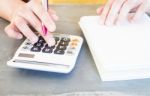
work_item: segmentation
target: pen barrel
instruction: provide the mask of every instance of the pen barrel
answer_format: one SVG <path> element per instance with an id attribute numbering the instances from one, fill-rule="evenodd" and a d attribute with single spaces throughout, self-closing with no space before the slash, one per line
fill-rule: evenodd
<path id="1" fill-rule="evenodd" d="M 46 11 L 48 11 L 48 0 L 42 0 L 42 4 Z"/>

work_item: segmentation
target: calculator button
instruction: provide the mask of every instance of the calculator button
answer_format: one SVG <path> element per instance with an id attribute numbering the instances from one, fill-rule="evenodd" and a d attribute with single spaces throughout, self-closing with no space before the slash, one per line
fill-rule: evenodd
<path id="1" fill-rule="evenodd" d="M 54 52 L 54 54 L 58 54 L 63 55 L 65 53 L 64 50 L 60 50 L 56 49 Z"/>
<path id="2" fill-rule="evenodd" d="M 54 37 L 56 42 L 58 42 L 59 41 L 59 37 Z"/>
<path id="3" fill-rule="evenodd" d="M 70 42 L 70 38 L 64 37 L 61 39 L 61 41 L 66 42 Z"/>
<path id="4" fill-rule="evenodd" d="M 66 46 L 58 45 L 56 49 L 61 50 L 66 50 Z"/>
<path id="5" fill-rule="evenodd" d="M 59 45 L 64 46 L 68 46 L 69 42 L 60 41 L 59 44 Z"/>
<path id="6" fill-rule="evenodd" d="M 48 43 L 47 45 L 46 43 L 45 48 L 54 49 L 56 47 L 54 46 L 48 46 Z"/>
<path id="7" fill-rule="evenodd" d="M 43 47 L 45 45 L 42 43 L 35 43 L 34 46 L 39 47 Z"/>
<path id="8" fill-rule="evenodd" d="M 79 45 L 76 43 L 71 43 L 70 47 L 72 48 L 70 49 L 77 49 L 75 48 Z"/>
<path id="9" fill-rule="evenodd" d="M 70 42 L 75 42 L 73 43 L 78 42 L 80 41 L 78 39 L 74 39 Z"/>
<path id="10" fill-rule="evenodd" d="M 53 49 L 49 48 L 45 48 L 41 51 L 44 53 L 52 53 L 53 51 Z"/>
<path id="11" fill-rule="evenodd" d="M 76 49 L 76 46 L 71 46 L 71 49 Z"/>
<path id="12" fill-rule="evenodd" d="M 67 54 L 72 55 L 75 53 L 71 50 L 69 50 L 68 49 Z"/>
<path id="13" fill-rule="evenodd" d="M 32 46 L 31 51 L 36 52 L 40 52 L 41 50 L 41 48 L 39 47 L 33 47 Z"/>
<path id="14" fill-rule="evenodd" d="M 24 46 L 23 49 L 29 49 L 28 46 Z"/>
<path id="15" fill-rule="evenodd" d="M 71 46 L 77 46 L 78 44 L 74 42 L 73 43 L 72 41 Z"/>
<path id="16" fill-rule="evenodd" d="M 33 45 L 29 42 L 26 42 L 25 46 L 26 45 Z"/>
<path id="17" fill-rule="evenodd" d="M 38 42 L 39 43 L 46 43 L 42 36 L 40 36 Z"/>

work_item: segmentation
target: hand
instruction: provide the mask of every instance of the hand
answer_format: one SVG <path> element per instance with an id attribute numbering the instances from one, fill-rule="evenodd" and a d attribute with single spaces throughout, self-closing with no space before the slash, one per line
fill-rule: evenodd
<path id="1" fill-rule="evenodd" d="M 11 18 L 10 23 L 5 29 L 5 31 L 8 35 L 10 37 L 14 38 L 19 39 L 23 38 L 23 35 L 27 37 L 33 44 L 38 41 L 38 37 L 36 35 L 31 29 L 32 26 L 36 31 L 38 31 L 39 32 L 41 36 L 43 36 L 47 43 L 51 46 L 55 44 L 55 41 L 51 33 L 49 33 L 55 31 L 56 28 L 55 21 L 59 19 L 58 18 L 54 11 L 51 9 L 47 12 L 37 0 L 31 0 L 31 1 L 20 6 L 13 14 Z M 46 27 L 47 27 L 50 32 L 49 31 L 45 37 L 44 34 L 43 34 L 41 26 L 41 22 L 43 22 Z"/>
<path id="2" fill-rule="evenodd" d="M 102 6 L 97 9 L 97 13 L 100 15 L 101 19 L 101 24 L 104 24 L 110 26 L 108 25 L 120 24 L 124 22 L 126 20 L 130 21 L 131 22 L 136 20 L 140 18 L 140 16 L 141 16 L 150 9 L 150 0 L 109 0 L 106 4 L 105 6 Z M 130 12 L 134 12 L 134 14 L 133 15 L 129 15 Z"/>

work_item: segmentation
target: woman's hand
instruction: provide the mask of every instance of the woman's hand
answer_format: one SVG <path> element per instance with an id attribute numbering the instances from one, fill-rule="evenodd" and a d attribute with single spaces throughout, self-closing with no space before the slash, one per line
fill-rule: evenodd
<path id="1" fill-rule="evenodd" d="M 18 7 L 13 13 L 9 21 L 10 21 L 10 24 L 5 28 L 5 32 L 9 35 L 8 36 L 13 38 L 20 39 L 24 36 L 23 35 L 27 37 L 32 43 L 34 43 L 38 41 L 38 37 L 36 35 L 31 29 L 31 27 L 32 27 L 37 30 L 44 39 L 45 39 L 47 43 L 51 46 L 55 44 L 55 41 L 51 33 L 49 33 L 55 31 L 56 28 L 55 21 L 59 19 L 58 18 L 54 11 L 51 9 L 47 12 L 40 3 L 36 0 L 31 0 L 30 2 L 26 3 L 23 4 Z M 45 37 L 44 34 L 43 34 L 41 26 L 41 22 L 43 22 L 46 27 L 47 27 L 50 32 L 49 31 Z"/>
<path id="2" fill-rule="evenodd" d="M 108 0 L 108 1 L 105 6 L 102 6 L 97 9 L 97 13 L 100 15 L 101 19 L 101 24 L 104 24 L 110 26 L 108 25 L 120 24 L 127 20 L 131 22 L 136 20 L 140 18 L 140 16 L 141 16 L 150 9 L 150 0 Z M 134 14 L 130 15 L 129 14 L 130 12 L 134 12 Z"/>

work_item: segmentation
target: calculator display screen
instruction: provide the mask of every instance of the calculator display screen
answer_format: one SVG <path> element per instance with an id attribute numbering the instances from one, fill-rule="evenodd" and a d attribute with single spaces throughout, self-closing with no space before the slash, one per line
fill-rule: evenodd
<path id="1" fill-rule="evenodd" d="M 19 57 L 23 57 L 30 58 L 34 58 L 35 55 L 33 54 L 29 54 L 21 53 L 17 56 Z"/>

